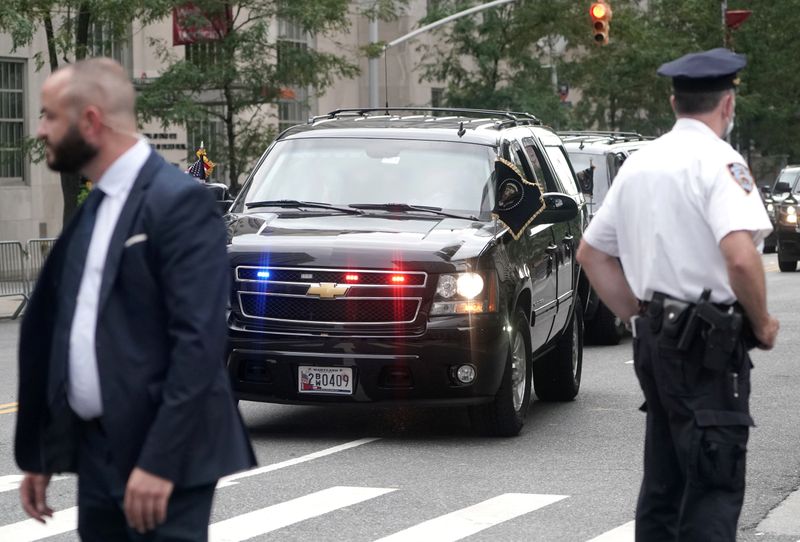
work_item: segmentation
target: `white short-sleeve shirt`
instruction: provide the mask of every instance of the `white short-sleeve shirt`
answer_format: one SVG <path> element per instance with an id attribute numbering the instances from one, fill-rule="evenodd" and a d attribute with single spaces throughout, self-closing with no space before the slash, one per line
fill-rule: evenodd
<path id="1" fill-rule="evenodd" d="M 680 118 L 670 132 L 630 156 L 621 168 L 601 207 L 585 232 L 584 240 L 593 247 L 620 259 L 627 280 L 635 296 L 643 300 L 650 300 L 654 292 L 661 292 L 675 298 L 690 301 L 696 300 L 704 288 L 712 289 L 711 302 L 732 304 L 736 299 L 730 284 L 724 257 L 718 245 L 725 236 L 734 231 L 749 231 L 758 246 L 773 229 L 755 182 L 742 156 L 703 123 L 694 119 Z"/>

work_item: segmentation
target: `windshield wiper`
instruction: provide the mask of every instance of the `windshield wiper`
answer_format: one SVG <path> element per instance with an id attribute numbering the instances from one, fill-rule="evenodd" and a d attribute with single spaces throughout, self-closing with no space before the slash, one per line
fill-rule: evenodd
<path id="1" fill-rule="evenodd" d="M 298 208 L 302 207 L 319 208 L 333 210 L 351 214 L 363 214 L 363 211 L 347 206 L 338 206 L 325 203 L 299 200 L 293 200 L 285 199 L 283 200 L 269 200 L 249 202 L 244 205 L 249 209 L 264 207 L 279 207 Z"/>
<path id="2" fill-rule="evenodd" d="M 441 207 L 408 204 L 404 203 L 384 203 L 380 204 L 366 203 L 355 203 L 348 206 L 358 209 L 373 209 L 384 210 L 392 212 L 426 212 L 435 214 L 439 216 L 461 219 L 467 219 L 476 221 L 480 219 L 471 215 L 462 215 L 443 211 Z"/>

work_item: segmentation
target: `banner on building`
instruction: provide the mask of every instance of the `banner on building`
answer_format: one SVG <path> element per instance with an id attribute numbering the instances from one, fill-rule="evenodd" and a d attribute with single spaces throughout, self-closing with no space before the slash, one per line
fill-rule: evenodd
<path id="1" fill-rule="evenodd" d="M 226 35 L 229 24 L 232 20 L 232 10 L 230 4 L 225 5 L 224 11 L 212 14 L 204 12 L 191 1 L 173 8 L 173 46 L 184 45 L 201 42 L 218 40 Z"/>

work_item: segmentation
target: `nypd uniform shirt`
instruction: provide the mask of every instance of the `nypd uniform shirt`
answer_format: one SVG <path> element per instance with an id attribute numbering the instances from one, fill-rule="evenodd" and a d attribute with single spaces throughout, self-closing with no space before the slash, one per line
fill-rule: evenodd
<path id="1" fill-rule="evenodd" d="M 627 280 L 635 296 L 642 300 L 650 300 L 656 291 L 681 300 L 695 301 L 704 288 L 711 288 L 711 302 L 730 304 L 737 300 L 728 279 L 726 263 L 719 244 L 725 236 L 734 231 L 749 231 L 758 247 L 773 229 L 753 178 L 742 156 L 703 123 L 694 119 L 680 118 L 671 131 L 630 156 L 620 170 L 601 207 L 583 237 L 592 247 L 620 259 Z"/>

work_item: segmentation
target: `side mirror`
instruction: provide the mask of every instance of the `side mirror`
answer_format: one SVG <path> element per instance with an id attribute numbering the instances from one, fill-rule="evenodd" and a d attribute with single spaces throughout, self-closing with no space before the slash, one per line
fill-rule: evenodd
<path id="1" fill-rule="evenodd" d="M 786 182 L 778 182 L 775 186 L 772 192 L 775 194 L 783 194 L 791 192 L 791 186 Z"/>
<path id="2" fill-rule="evenodd" d="M 561 193 L 545 193 L 543 196 L 545 206 L 544 210 L 532 221 L 534 225 L 566 222 L 576 217 L 579 211 L 577 202 L 571 196 Z"/>

